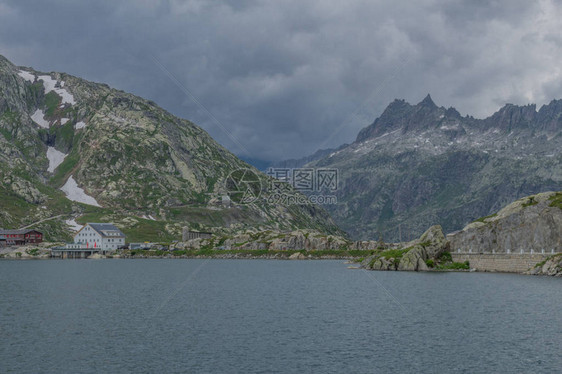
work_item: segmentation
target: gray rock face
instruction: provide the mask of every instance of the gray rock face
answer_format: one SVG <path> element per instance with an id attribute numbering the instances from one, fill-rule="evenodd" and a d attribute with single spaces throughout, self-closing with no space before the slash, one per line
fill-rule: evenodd
<path id="1" fill-rule="evenodd" d="M 359 133 L 355 142 L 309 163 L 306 167 L 325 167 L 339 169 L 340 187 L 337 192 L 338 204 L 327 207 L 337 223 L 357 240 L 377 238 L 380 232 L 387 241 L 411 240 L 417 237 L 430 225 L 440 224 L 446 232 L 457 231 L 473 220 L 497 211 L 516 199 L 543 191 L 562 190 L 562 100 L 554 100 L 537 111 L 534 105 L 524 106 L 506 105 L 489 118 L 481 120 L 461 116 L 455 109 L 436 106 L 429 96 L 414 106 L 400 99 L 390 104 L 378 119 Z"/>
<path id="2" fill-rule="evenodd" d="M 429 257 L 425 248 L 420 245 L 416 245 L 415 247 L 403 255 L 398 265 L 398 270 L 405 271 L 423 271 L 428 270 L 427 266 L 425 262 Z"/>
<path id="3" fill-rule="evenodd" d="M 9 176 L 4 178 L 3 182 L 18 196 L 25 200 L 26 202 L 34 204 L 42 204 L 47 200 L 46 196 L 41 193 L 38 189 L 34 187 L 32 183 L 24 179 L 14 176 Z"/>
<path id="4" fill-rule="evenodd" d="M 528 252 L 541 253 L 544 249 L 546 253 L 562 251 L 562 209 L 556 205 L 556 198 L 560 199 L 562 193 L 546 192 L 520 199 L 500 210 L 497 214 L 470 224 L 460 231 L 448 235 L 447 239 L 451 242 L 451 251 L 471 252 L 476 253 L 511 253 Z"/>
<path id="5" fill-rule="evenodd" d="M 384 271 L 397 270 L 395 260 L 392 258 L 388 259 L 384 258 L 380 257 L 382 258 L 376 258 L 373 262 L 369 263 L 369 262 L 370 261 L 366 260 L 361 264 L 372 270 L 380 270 Z"/>
<path id="6" fill-rule="evenodd" d="M 423 247 L 428 259 L 429 258 L 434 258 L 438 256 L 444 252 L 450 250 L 450 245 L 445 236 L 442 229 L 440 225 L 436 225 L 429 228 L 420 238 L 421 246 Z"/>
<path id="7" fill-rule="evenodd" d="M 435 258 L 445 251 L 449 250 L 449 243 L 447 242 L 440 226 L 431 226 L 420 238 L 420 244 L 415 245 L 413 249 L 404 254 L 398 266 L 398 270 L 413 271 L 428 271 L 426 260 Z"/>

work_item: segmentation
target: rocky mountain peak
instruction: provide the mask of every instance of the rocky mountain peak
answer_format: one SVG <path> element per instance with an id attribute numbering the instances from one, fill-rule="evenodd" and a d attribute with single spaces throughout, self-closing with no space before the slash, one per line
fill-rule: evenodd
<path id="1" fill-rule="evenodd" d="M 416 130 L 432 128 L 438 123 L 440 116 L 446 112 L 443 108 L 439 108 L 433 101 L 429 93 L 423 100 L 414 106 L 402 100 L 396 99 L 391 103 L 387 107 L 379 118 L 369 126 L 363 129 L 358 135 L 356 142 L 361 142 L 371 138 L 380 136 L 386 133 L 397 129 L 401 129 L 403 133 Z M 460 116 L 457 111 L 452 108 L 454 112 L 451 113 L 455 116 Z"/>
<path id="2" fill-rule="evenodd" d="M 530 104 L 522 106 L 520 106 L 509 103 L 505 105 L 497 112 L 502 114 L 504 113 L 508 113 L 511 115 L 516 115 L 521 114 L 526 117 L 530 118 L 534 116 L 535 113 L 536 115 L 536 104 Z"/>
<path id="3" fill-rule="evenodd" d="M 552 100 L 549 104 L 541 107 L 537 114 L 537 127 L 540 129 L 552 134 L 562 129 L 562 100 Z"/>
<path id="4" fill-rule="evenodd" d="M 420 102 L 417 105 L 417 106 L 430 108 L 435 109 L 439 108 L 437 106 L 432 99 L 429 93 L 428 93 L 424 99 Z"/>
<path id="5" fill-rule="evenodd" d="M 528 128 L 533 127 L 537 117 L 536 106 L 535 104 L 531 104 L 523 106 L 520 106 L 512 104 L 506 104 L 490 117 L 484 120 L 489 127 L 495 127 L 508 132 L 518 128 Z"/>
<path id="6" fill-rule="evenodd" d="M 445 116 L 449 118 L 461 118 L 461 116 L 459 112 L 453 107 L 449 107 L 445 112 Z"/>

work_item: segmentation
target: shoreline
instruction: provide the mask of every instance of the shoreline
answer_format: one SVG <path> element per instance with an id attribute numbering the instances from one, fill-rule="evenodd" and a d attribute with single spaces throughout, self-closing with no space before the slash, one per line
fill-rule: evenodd
<path id="1" fill-rule="evenodd" d="M 562 253 L 549 256 L 545 254 L 473 254 L 444 252 L 440 255 L 426 260 L 423 264 L 429 266 L 402 267 L 402 262 L 408 263 L 405 252 L 410 253 L 415 251 L 393 250 L 382 251 L 364 250 L 251 250 L 244 249 L 230 250 L 201 249 L 195 250 L 119 250 L 111 254 L 103 255 L 96 253 L 81 257 L 70 258 L 55 254 L 54 257 L 51 245 L 4 248 L 0 253 L 0 260 L 52 260 L 75 259 L 196 259 L 249 260 L 278 260 L 285 261 L 300 260 L 344 260 L 350 270 L 359 269 L 385 271 L 449 272 L 481 272 L 535 275 L 546 275 L 558 277 L 562 277 Z"/>
<path id="2" fill-rule="evenodd" d="M 322 256 L 306 256 L 303 258 L 289 258 L 289 256 L 252 255 L 238 256 L 230 254 L 226 255 L 217 254 L 219 255 L 171 256 L 112 256 L 96 258 L 63 259 L 55 257 L 46 257 L 36 256 L 13 258 L 1 257 L 0 261 L 43 261 L 90 260 L 155 260 L 159 259 L 178 260 L 191 260 L 195 259 L 202 260 L 260 260 L 283 261 L 327 261 L 346 260 L 342 263 L 347 265 L 360 264 L 359 258 L 346 256 L 341 257 L 332 255 Z M 543 276 L 550 276 L 546 274 L 533 274 L 528 270 L 524 272 L 499 271 L 489 270 L 467 269 L 431 269 L 420 271 L 396 270 L 366 269 L 359 266 L 355 267 L 349 265 L 346 269 L 353 270 L 360 270 L 380 272 L 434 273 L 475 273 L 508 274 Z"/>
<path id="3" fill-rule="evenodd" d="M 303 258 L 288 258 L 291 256 L 259 255 L 246 255 L 240 256 L 228 254 L 218 255 L 195 255 L 191 256 L 187 255 L 171 256 L 123 256 L 119 255 L 115 256 L 105 256 L 97 258 L 89 258 L 63 259 L 59 257 L 43 256 L 2 257 L 0 257 L 0 261 L 4 260 L 9 261 L 36 260 L 106 260 L 123 260 L 146 259 L 212 259 L 235 260 L 270 260 L 293 261 L 304 261 L 309 260 L 313 261 L 320 260 L 343 260 L 352 261 L 348 263 L 359 263 L 357 257 L 328 255 L 324 256 L 306 256 Z"/>

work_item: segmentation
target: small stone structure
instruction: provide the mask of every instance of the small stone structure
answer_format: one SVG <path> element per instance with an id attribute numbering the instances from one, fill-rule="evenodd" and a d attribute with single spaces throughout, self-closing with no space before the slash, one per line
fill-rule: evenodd
<path id="1" fill-rule="evenodd" d="M 212 233 L 205 232 L 191 231 L 187 228 L 184 227 L 182 231 L 182 240 L 183 242 L 194 239 L 208 239 L 212 238 Z"/>

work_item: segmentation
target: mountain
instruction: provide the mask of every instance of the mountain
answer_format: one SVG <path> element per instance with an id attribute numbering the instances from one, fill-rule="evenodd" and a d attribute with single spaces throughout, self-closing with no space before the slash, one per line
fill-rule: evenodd
<path id="1" fill-rule="evenodd" d="M 385 241 L 409 240 L 417 237 L 433 224 L 440 224 L 445 232 L 457 231 L 473 220 L 498 210 L 516 199 L 541 192 L 562 189 L 562 100 L 554 100 L 537 111 L 535 105 L 520 106 L 508 104 L 486 119 L 476 119 L 470 116 L 462 116 L 453 108 L 438 107 L 429 95 L 415 106 L 401 100 L 394 100 L 373 123 L 362 130 L 353 143 L 305 165 L 311 167 L 337 168 L 339 172 L 338 205 L 325 205 L 338 224 L 356 239 L 377 239 L 381 234 Z"/>
<path id="2" fill-rule="evenodd" d="M 42 73 L 26 67 L 17 67 L 0 55 L 0 227 L 16 228 L 40 222 L 35 226 L 46 231 L 48 239 L 69 238 L 69 224 L 88 221 L 114 221 L 134 240 L 171 240 L 181 235 L 181 227 L 185 225 L 195 229 L 242 229 L 250 227 L 266 229 L 290 230 L 305 228 L 341 234 L 327 213 L 316 205 L 284 205 L 269 202 L 268 177 L 236 157 L 216 142 L 202 129 L 189 121 L 173 116 L 150 101 L 112 88 L 63 73 Z M 247 204 L 222 204 L 222 197 L 229 192 L 229 175 L 239 178 L 253 176 L 255 180 L 242 183 L 256 200 Z M 236 173 L 246 169 L 247 173 Z"/>

